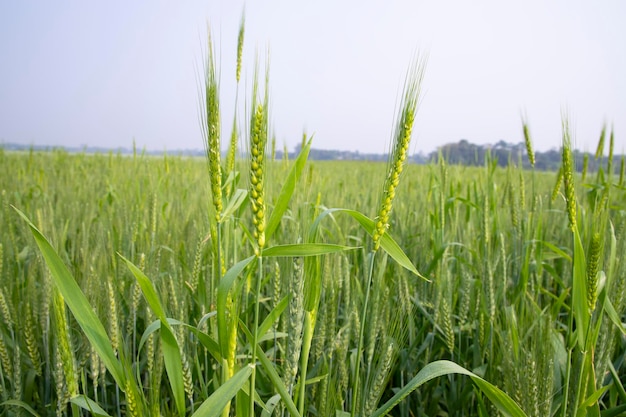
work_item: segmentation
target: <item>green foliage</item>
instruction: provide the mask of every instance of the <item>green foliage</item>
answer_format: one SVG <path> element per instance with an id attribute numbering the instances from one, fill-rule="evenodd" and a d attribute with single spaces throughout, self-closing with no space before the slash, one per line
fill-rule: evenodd
<path id="1" fill-rule="evenodd" d="M 207 179 L 206 161 L 178 156 L 149 157 L 140 152 L 127 157 L 115 153 L 90 155 L 56 152 L 1 152 L 0 194 L 0 402 L 4 407 L 0 415 L 140 415 L 163 416 L 238 415 L 390 415 L 406 417 L 431 415 L 610 416 L 624 413 L 626 277 L 625 253 L 626 201 L 622 184 L 600 168 L 597 175 L 581 177 L 572 169 L 577 155 L 560 151 L 566 188 L 554 187 L 554 174 L 498 166 L 497 155 L 484 154 L 480 167 L 456 166 L 442 159 L 436 164 L 403 167 L 401 182 L 387 164 L 355 162 L 306 162 L 312 142 L 304 135 L 300 154 L 293 162 L 268 160 L 238 161 L 221 174 L 219 151 L 207 149 L 211 169 Z M 217 80 L 211 73 L 209 95 L 207 120 L 217 121 Z M 69 345 L 76 362 L 75 376 L 60 361 Z M 57 291 L 70 309 L 65 334 L 58 324 L 65 318 Z M 266 94 L 260 104 L 263 129 L 269 129 Z M 385 192 L 384 222 L 368 217 L 381 208 L 381 189 Z M 220 132 L 208 123 L 208 149 Z M 262 177 L 263 195 L 252 191 Z M 254 161 L 263 172 L 248 175 Z M 397 159 L 405 162 L 405 144 Z M 402 126 L 404 140 L 411 130 Z"/>

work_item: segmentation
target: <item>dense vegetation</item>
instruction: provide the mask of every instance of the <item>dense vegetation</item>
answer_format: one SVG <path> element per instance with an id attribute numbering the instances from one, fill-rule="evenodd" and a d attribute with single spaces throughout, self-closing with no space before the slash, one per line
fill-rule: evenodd
<path id="1" fill-rule="evenodd" d="M 201 109 L 206 155 L 204 159 L 136 154 L 69 154 L 65 152 L 11 152 L 0 149 L 0 402 L 0 415 L 198 416 L 445 416 L 617 416 L 626 412 L 624 313 L 626 309 L 626 268 L 624 264 L 626 221 L 623 175 L 612 176 L 614 136 L 611 132 L 608 159 L 594 174 L 575 172 L 568 124 L 565 118 L 559 173 L 540 172 L 512 164 L 503 169 L 488 153 L 481 167 L 450 166 L 444 157 L 428 165 L 405 165 L 424 67 L 419 58 L 407 77 L 388 162 L 306 162 L 312 141 L 305 136 L 297 159 L 276 159 L 269 149 L 268 80 L 261 84 L 256 71 L 245 134 L 238 131 L 236 118 L 227 155 L 222 162 L 218 74 L 209 40 Z M 535 163 L 527 122 L 523 123 L 528 161 Z M 247 139 L 247 160 L 236 160 L 239 138 Z M 605 151 L 603 134 L 597 157 Z M 238 48 L 241 57 L 243 23 Z"/>
<path id="2" fill-rule="evenodd" d="M 556 174 L 499 168 L 489 162 L 483 169 L 440 165 L 407 166 L 390 219 L 390 231 L 429 283 L 380 254 L 373 284 L 372 312 L 361 317 L 370 238 L 352 217 L 339 214 L 323 221 L 319 241 L 361 248 L 323 256 L 319 261 L 322 283 L 318 315 L 308 361 L 307 411 L 326 416 L 348 406 L 351 395 L 351 371 L 359 321 L 368 320 L 365 350 L 369 366 L 360 395 L 367 395 L 376 384 L 385 400 L 427 364 L 444 357 L 477 372 L 506 391 L 530 415 L 550 415 L 563 402 L 566 373 L 571 354 L 571 297 L 574 249 L 564 196 L 554 189 Z M 1 309 L 2 399 L 21 399 L 43 416 L 66 408 L 71 380 L 113 416 L 128 403 L 72 317 L 66 313 L 27 226 L 9 204 L 27 213 L 52 242 L 105 325 L 115 351 L 130 362 L 144 388 L 147 405 L 157 413 L 171 414 L 174 407 L 165 374 L 160 343 L 154 333 L 147 336 L 142 350 L 138 348 L 145 330 L 156 318 L 141 295 L 137 282 L 118 253 L 136 263 L 153 282 L 169 317 L 215 332 L 215 318 L 204 316 L 215 309 L 215 248 L 208 215 L 210 197 L 205 160 L 165 157 L 70 154 L 58 151 L 51 153 L 1 153 L 2 229 Z M 374 216 L 384 176 L 385 164 L 348 162 L 310 162 L 276 234 L 276 244 L 301 242 L 316 216 L 327 207 L 347 207 Z M 623 319 L 625 270 L 619 258 L 624 252 L 624 191 L 600 176 L 576 180 L 582 238 L 587 255 L 599 243 L 600 251 L 596 258 L 600 286 Z M 429 381 L 406 398 L 393 413 L 399 415 L 476 415 L 490 408 L 469 378 L 458 376 Z M 605 409 L 623 403 L 624 355 L 626 344 L 616 327 L 597 306 L 592 319 L 601 322 L 594 360 L 597 387 L 609 387 L 599 401 Z M 188 329 L 173 327 L 180 342 L 189 408 L 216 390 L 218 365 Z M 265 262 L 261 292 L 263 317 L 291 291 L 299 272 L 298 260 L 278 257 Z M 276 338 L 261 344 L 282 373 L 294 332 L 291 314 L 283 313 L 275 326 Z M 249 208 L 242 208 L 237 217 L 242 226 L 226 239 L 233 242 L 229 265 L 252 252 Z M 267 201 L 274 201 L 291 163 L 279 160 L 268 164 Z M 241 275 L 237 300 L 242 320 L 250 322 L 253 274 Z M 275 391 L 262 369 L 257 379 L 258 392 L 265 402 Z M 237 352 L 244 355 L 246 340 L 239 334 Z M 6 407 L 3 413 L 10 416 L 18 409 Z M 599 212 L 611 222 L 598 223 Z"/>

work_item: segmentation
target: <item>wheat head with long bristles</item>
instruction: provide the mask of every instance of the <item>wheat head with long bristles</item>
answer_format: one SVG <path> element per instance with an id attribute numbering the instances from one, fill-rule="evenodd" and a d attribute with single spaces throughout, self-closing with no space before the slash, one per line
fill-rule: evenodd
<path id="1" fill-rule="evenodd" d="M 418 58 L 414 66 L 408 75 L 404 90 L 403 98 L 400 107 L 400 114 L 397 121 L 393 141 L 392 149 L 388 165 L 388 170 L 373 234 L 374 250 L 378 250 L 380 243 L 380 238 L 383 236 L 387 229 L 396 189 L 398 187 L 401 173 L 408 153 L 412 132 L 414 122 L 421 91 L 421 83 L 423 79 L 425 67 L 425 59 Z"/>

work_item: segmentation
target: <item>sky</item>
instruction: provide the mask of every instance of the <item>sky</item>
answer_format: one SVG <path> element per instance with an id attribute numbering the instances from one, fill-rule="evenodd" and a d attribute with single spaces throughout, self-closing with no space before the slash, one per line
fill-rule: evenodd
<path id="1" fill-rule="evenodd" d="M 568 116 L 575 148 L 594 152 L 603 124 L 614 128 L 616 153 L 626 150 L 626 2 L 620 0 L 556 0 L 466 1 L 458 0 L 372 1 L 202 0 L 175 1 L 147 0 L 94 2 L 62 0 L 51 1 L 0 1 L 0 143 L 77 146 L 137 147 L 156 150 L 203 149 L 199 119 L 198 92 L 210 27 L 219 68 L 223 147 L 228 143 L 236 107 L 243 132 L 256 61 L 261 68 L 269 67 L 270 123 L 279 148 L 295 149 L 305 131 L 314 135 L 313 147 L 375 153 L 387 153 L 406 72 L 416 56 L 428 56 L 418 113 L 410 152 L 429 153 L 444 144 L 464 139 L 481 144 L 523 141 L 521 118 L 526 114 L 535 148 L 542 151 L 560 147 L 563 115 Z M 245 12 L 245 33 L 242 78 L 238 91 L 235 73 L 238 28 Z"/>

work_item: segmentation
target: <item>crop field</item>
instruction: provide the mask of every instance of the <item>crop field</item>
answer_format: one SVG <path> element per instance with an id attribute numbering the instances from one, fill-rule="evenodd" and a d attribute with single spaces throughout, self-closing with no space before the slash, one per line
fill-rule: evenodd
<path id="1" fill-rule="evenodd" d="M 608 163 L 593 172 L 575 170 L 567 116 L 563 119 L 562 163 L 559 173 L 522 169 L 521 159 L 501 168 L 488 154 L 483 167 L 452 166 L 442 157 L 426 166 L 406 164 L 424 67 L 420 61 L 409 70 L 393 133 L 388 163 L 307 161 L 312 140 L 304 135 L 299 156 L 276 160 L 270 138 L 267 76 L 263 85 L 256 72 L 245 123 L 235 119 L 229 147 L 221 144 L 217 73 L 210 42 L 200 98 L 206 158 L 86 153 L 0 151 L 0 416 L 316 416 L 505 416 L 614 417 L 626 414 L 625 316 L 626 308 L 626 203 L 623 157 L 619 175 L 613 160 L 614 134 L 603 129 L 596 158 L 603 156 L 608 137 Z M 532 142 L 527 121 L 522 122 L 529 161 L 533 164 Z"/>
<path id="2" fill-rule="evenodd" d="M 205 401 L 228 381 L 250 371 L 251 354 L 249 329 L 259 328 L 256 357 L 264 356 L 256 370 L 256 412 L 289 411 L 277 388 L 279 380 L 302 415 L 333 415 L 339 410 L 369 416 L 410 382 L 422 369 L 438 360 L 450 360 L 499 387 L 530 416 L 560 415 L 562 408 L 580 408 L 591 392 L 598 409 L 623 413 L 626 342 L 617 326 L 624 314 L 624 193 L 617 180 L 598 173 L 574 176 L 581 253 L 570 227 L 564 190 L 556 187 L 558 174 L 498 168 L 491 162 L 481 169 L 446 165 L 406 166 L 389 221 L 389 233 L 426 281 L 394 260 L 383 247 L 374 253 L 371 235 L 352 215 L 332 208 L 345 208 L 375 218 L 385 175 L 386 164 L 347 162 L 309 162 L 301 171 L 291 199 L 265 249 L 284 248 L 256 258 L 252 207 L 245 199 L 222 223 L 222 231 L 216 232 L 206 160 L 180 157 L 123 156 L 118 154 L 84 155 L 56 151 L 48 153 L 0 153 L 2 210 L 0 219 L 1 395 L 5 415 L 27 414 L 26 404 L 38 415 L 80 414 L 78 403 L 88 409 L 87 397 L 109 414 L 140 415 L 177 415 L 175 370 L 167 371 L 167 342 L 157 325 L 161 314 L 168 318 L 176 346 L 185 413 L 197 412 Z M 408 394 L 390 413 L 394 415 L 494 415 L 492 403 L 469 377 L 455 374 L 429 380 Z M 127 386 L 121 386 L 69 310 L 26 222 L 11 206 L 25 213 L 51 243 L 101 323 Z M 267 162 L 267 212 L 272 212 L 295 161 Z M 249 385 L 244 382 L 233 391 L 232 415 L 247 414 Z M 574 302 L 583 302 L 590 333 L 581 334 Z M 163 311 L 157 311 L 136 275 L 144 273 Z M 226 293 L 221 287 L 230 268 L 240 269 Z M 576 299 L 576 274 L 583 274 L 583 299 Z M 229 194 L 229 202 L 247 187 L 244 179 Z M 371 256 L 374 264 L 367 305 L 366 298 Z M 220 329 L 220 308 L 225 309 L 225 329 Z M 330 246 L 291 246 L 309 241 Z M 241 161 L 240 171 L 248 170 L 248 161 Z M 222 347 L 222 334 L 232 337 Z M 587 344 L 579 348 L 578 336 Z M 126 259 L 138 269 L 129 269 Z"/>

